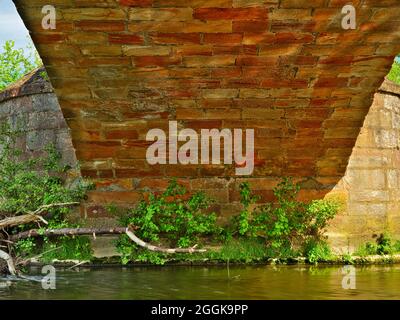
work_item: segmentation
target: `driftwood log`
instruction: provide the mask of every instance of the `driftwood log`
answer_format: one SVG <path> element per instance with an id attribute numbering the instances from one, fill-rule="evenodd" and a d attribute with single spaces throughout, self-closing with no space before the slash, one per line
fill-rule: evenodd
<path id="1" fill-rule="evenodd" d="M 130 239 L 135 243 L 138 245 L 151 251 L 167 253 L 197 253 L 206 252 L 206 250 L 204 249 L 196 249 L 197 244 L 194 247 L 190 248 L 164 248 L 152 245 L 143 241 L 143 240 L 139 239 L 130 228 L 126 228 L 125 232 Z"/>
<path id="2" fill-rule="evenodd" d="M 133 242 L 139 246 L 152 251 L 170 254 L 177 253 L 199 253 L 206 252 L 206 249 L 196 249 L 196 246 L 189 248 L 166 248 L 153 245 L 146 242 L 137 237 L 134 232 L 132 227 L 118 227 L 114 228 L 74 228 L 52 229 L 48 229 L 43 231 L 36 229 L 34 229 L 9 236 L 9 241 L 14 242 L 23 239 L 33 237 L 50 236 L 48 237 L 67 236 L 97 235 L 116 234 L 126 234 Z M 4 259 L 7 263 L 8 269 L 10 273 L 15 275 L 16 271 L 13 260 L 9 254 L 0 250 L 0 259 Z"/>
<path id="3" fill-rule="evenodd" d="M 102 228 L 74 228 L 52 229 L 47 229 L 43 230 L 35 229 L 8 236 L 8 240 L 2 240 L 9 243 L 13 243 L 19 240 L 26 239 L 32 237 L 40 237 L 45 236 L 50 237 L 92 235 L 94 238 L 96 235 L 119 234 L 125 234 L 137 245 L 151 251 L 160 252 L 169 254 L 178 253 L 197 253 L 206 252 L 206 249 L 196 249 L 196 245 L 190 248 L 166 248 L 153 245 L 146 242 L 137 237 L 134 232 L 135 226 L 128 227 Z M 11 227 L 24 224 L 41 221 L 47 225 L 47 221 L 41 216 L 51 208 L 58 207 L 65 207 L 80 204 L 77 202 L 70 202 L 68 203 L 60 203 L 41 206 L 36 210 L 23 215 L 8 217 L 0 221 L 0 230 Z M 10 254 L 4 251 L 0 250 L 0 258 L 6 261 L 9 272 L 14 275 L 17 274 L 13 260 Z"/>
<path id="4" fill-rule="evenodd" d="M 11 273 L 9 274 L 16 275 L 17 273 L 15 267 L 14 262 L 12 258 L 7 252 L 0 250 L 0 259 L 1 259 L 5 260 L 7 264 L 8 270 Z"/>
<path id="5" fill-rule="evenodd" d="M 42 221 L 43 223 L 48 224 L 41 215 L 49 210 L 49 209 L 57 207 L 64 207 L 71 206 L 79 204 L 78 202 L 69 202 L 67 203 L 61 203 L 46 205 L 41 206 L 36 210 L 23 215 L 14 216 L 12 217 L 8 217 L 0 221 L 0 229 L 3 229 L 11 227 L 30 223 L 38 221 Z"/>
<path id="6" fill-rule="evenodd" d="M 24 239 L 31 237 L 36 237 L 47 236 L 51 237 L 62 236 L 99 235 L 116 234 L 125 234 L 135 243 L 139 246 L 147 249 L 151 251 L 167 253 L 186 253 L 205 252 L 205 249 L 196 249 L 196 246 L 191 248 L 165 248 L 149 244 L 136 236 L 133 230 L 133 227 L 118 227 L 114 228 L 73 228 L 53 229 L 49 229 L 42 231 L 34 229 L 9 236 L 9 240 L 14 242 L 19 240 Z"/>

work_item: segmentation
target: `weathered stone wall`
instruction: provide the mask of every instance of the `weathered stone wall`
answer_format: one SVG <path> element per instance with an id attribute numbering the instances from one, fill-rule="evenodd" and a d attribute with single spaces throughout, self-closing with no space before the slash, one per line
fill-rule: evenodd
<path id="1" fill-rule="evenodd" d="M 45 147 L 50 144 L 53 144 L 61 154 L 63 163 L 74 166 L 77 162 L 69 130 L 62 113 L 57 99 L 49 81 L 45 80 L 42 76 L 44 68 L 32 72 L 16 83 L 0 92 L 0 122 L 7 122 L 14 128 L 22 129 L 24 132 L 18 139 L 18 147 L 28 156 L 32 156 L 40 155 Z"/>
<path id="2" fill-rule="evenodd" d="M 388 232 L 393 236 L 400 238 L 400 86 L 386 80 L 375 97 L 372 105 L 366 117 L 362 128 L 351 154 L 345 175 L 333 190 L 330 195 L 336 195 L 345 201 L 346 207 L 332 224 L 328 234 L 331 240 L 336 246 L 344 251 L 353 251 L 359 244 L 369 241 L 374 241 L 372 237 L 384 232 Z"/>

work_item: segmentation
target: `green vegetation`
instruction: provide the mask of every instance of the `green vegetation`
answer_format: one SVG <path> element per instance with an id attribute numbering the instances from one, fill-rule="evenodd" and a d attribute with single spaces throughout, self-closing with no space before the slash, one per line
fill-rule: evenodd
<path id="1" fill-rule="evenodd" d="M 34 69 L 42 65 L 41 60 L 37 52 L 34 48 L 33 45 L 25 49 L 16 49 L 14 41 L 9 40 L 4 44 L 3 49 L 0 53 L 0 90 L 4 89 L 9 85 L 17 81 L 25 75 Z"/>
<path id="2" fill-rule="evenodd" d="M 248 263 L 255 262 L 259 262 L 267 260 L 271 255 L 270 251 L 262 240 L 258 239 L 232 239 L 227 241 L 226 241 L 219 251 L 211 251 L 208 256 L 209 259 L 214 260 L 218 260 L 224 262 L 228 261 L 237 262 Z"/>
<path id="3" fill-rule="evenodd" d="M 273 191 L 277 202 L 259 206 L 254 205 L 258 199 L 251 191 L 249 183 L 245 182 L 240 185 L 240 190 L 242 210 L 238 216 L 234 217 L 229 225 L 224 228 L 218 226 L 215 214 L 209 212 L 211 201 L 201 191 L 189 196 L 186 189 L 172 180 L 166 191 L 159 195 L 151 193 L 146 200 L 142 200 L 136 208 L 128 211 L 121 219 L 121 223 L 125 226 L 133 226 L 138 237 L 147 242 L 154 242 L 164 246 L 188 248 L 194 245 L 210 245 L 210 241 L 223 241 L 218 248 L 211 248 L 206 253 L 193 255 L 181 254 L 176 254 L 172 257 L 162 253 L 154 253 L 138 247 L 132 243 L 126 235 L 122 235 L 117 242 L 117 248 L 121 255 L 122 263 L 126 264 L 132 261 L 162 264 L 171 259 L 175 261 L 190 260 L 250 262 L 265 261 L 271 258 L 285 260 L 298 257 L 303 251 L 311 263 L 328 260 L 331 255 L 330 249 L 324 241 L 323 231 L 328 221 L 334 217 L 340 206 L 335 202 L 323 200 L 314 201 L 308 204 L 295 200 L 300 188 L 289 178 L 284 178 Z"/>
<path id="4" fill-rule="evenodd" d="M 398 84 L 400 84 L 400 63 L 398 62 L 394 62 L 394 63 L 391 70 L 388 75 L 387 78 L 392 81 Z"/>
<path id="5" fill-rule="evenodd" d="M 159 242 L 161 241 L 171 247 L 177 247 L 186 248 L 200 243 L 200 238 L 205 236 L 212 237 L 221 233 L 221 228 L 216 225 L 217 214 L 206 212 L 212 202 L 203 192 L 197 192 L 192 195 L 188 195 L 186 188 L 175 181 L 172 181 L 164 192 L 158 195 L 153 193 L 149 195 L 148 200 L 142 200 L 137 207 L 127 212 L 121 219 L 121 225 L 126 226 L 131 225 L 137 227 L 136 233 L 138 237 L 147 242 Z M 122 262 L 126 263 L 134 259 L 140 261 L 144 261 L 148 260 L 152 262 L 161 263 L 164 255 L 154 253 L 138 247 L 131 242 L 126 235 L 122 235 L 117 244 L 117 249 L 122 255 Z"/>
<path id="6" fill-rule="evenodd" d="M 323 237 L 322 233 L 326 226 L 328 221 L 334 217 L 339 208 L 339 204 L 333 201 L 317 200 L 307 204 L 300 201 L 296 200 L 300 187 L 298 184 L 294 184 L 291 178 L 284 178 L 273 191 L 276 198 L 276 203 L 270 203 L 257 207 L 250 213 L 249 206 L 257 201 L 257 197 L 251 194 L 249 183 L 243 183 L 240 187 L 241 201 L 243 205 L 244 209 L 237 220 L 239 232 L 240 236 L 253 237 L 261 237 L 266 239 L 267 244 L 273 248 L 278 249 L 282 247 L 288 247 L 293 249 L 295 245 L 303 245 L 310 239 L 321 241 Z"/>
<path id="7" fill-rule="evenodd" d="M 309 262 L 315 264 L 319 262 L 326 262 L 331 261 L 334 257 L 334 256 L 329 246 L 326 242 L 322 241 L 319 241 L 311 240 L 304 244 L 304 251 L 303 253 Z"/>
<path id="8" fill-rule="evenodd" d="M 41 240 L 30 238 L 19 240 L 16 244 L 16 253 L 21 257 L 39 255 L 42 262 L 49 263 L 55 260 L 71 260 L 88 261 L 92 259 L 92 251 L 89 237 L 85 236 L 74 237 L 65 236 L 55 239 L 50 239 L 46 236 Z M 67 225 L 71 227 L 71 224 Z"/>
<path id="9" fill-rule="evenodd" d="M 228 261 L 238 263 L 243 263 L 266 262 L 271 259 L 277 259 L 281 261 L 286 261 L 299 256 L 299 252 L 286 247 L 277 250 L 266 245 L 264 240 L 261 238 L 252 238 L 248 239 L 244 238 L 239 238 L 237 239 L 231 239 L 225 242 L 220 249 L 216 251 L 210 251 L 207 257 L 211 260 L 226 262 Z"/>
<path id="10" fill-rule="evenodd" d="M 76 181 L 73 186 L 65 186 L 66 175 L 71 168 L 60 164 L 60 155 L 53 146 L 46 147 L 41 157 L 27 158 L 17 146 L 18 138 L 22 131 L 18 129 L 12 129 L 9 124 L 3 123 L 0 128 L 0 147 L 2 154 L 0 161 L 0 214 L 1 218 L 28 214 L 43 206 L 60 203 L 79 202 L 85 197 L 86 191 L 92 186 L 82 181 Z M 59 246 L 60 250 L 53 250 L 52 256 L 59 254 L 61 258 L 80 259 L 88 253 L 83 249 L 85 239 L 63 237 L 56 240 L 46 238 L 42 239 L 34 239 L 30 238 L 19 241 L 15 247 L 17 253 L 21 256 L 27 256 L 49 250 Z M 77 226 L 67 221 L 67 215 L 71 209 L 67 207 L 51 207 L 46 210 L 46 219 L 49 224 L 44 227 L 54 229 Z M 12 235 L 38 226 L 32 223 L 11 228 L 6 231 Z"/>
<path id="11" fill-rule="evenodd" d="M 354 264 L 354 259 L 353 255 L 349 253 L 346 253 L 340 256 L 339 257 L 338 262 L 342 262 L 344 264 Z"/>
<path id="12" fill-rule="evenodd" d="M 85 183 L 78 183 L 75 187 L 69 188 L 65 187 L 63 178 L 71 168 L 69 167 L 60 165 L 60 155 L 53 146 L 50 145 L 45 148 L 45 156 L 25 159 L 20 149 L 16 147 L 18 136 L 22 130 L 13 130 L 7 123 L 3 123 L 0 128 L 0 143 L 2 154 L 0 161 L 0 192 L 1 196 L 0 207 L 0 212 L 12 215 L 24 214 L 35 211 L 41 206 L 56 203 L 62 203 L 74 201 L 78 201 L 83 198 L 87 187 Z M 49 221 L 50 226 L 65 221 L 63 215 L 68 212 L 68 208 L 50 208 L 48 213 L 53 215 L 53 219 Z"/>
<path id="13" fill-rule="evenodd" d="M 378 236 L 375 243 L 369 242 L 365 243 L 365 244 L 360 246 L 355 253 L 355 255 L 363 257 L 370 255 L 389 255 L 393 254 L 400 253 L 400 241 L 394 241 L 387 232 Z"/>

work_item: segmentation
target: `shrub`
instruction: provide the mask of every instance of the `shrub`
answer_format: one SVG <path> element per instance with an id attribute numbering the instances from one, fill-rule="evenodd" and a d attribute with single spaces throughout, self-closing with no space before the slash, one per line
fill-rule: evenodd
<path id="1" fill-rule="evenodd" d="M 391 237 L 388 233 L 383 233 L 378 236 L 375 243 L 368 242 L 362 245 L 356 250 L 355 255 L 363 256 L 372 255 L 385 255 L 392 254 L 400 252 L 400 241 L 394 242 Z"/>
<path id="2" fill-rule="evenodd" d="M 394 253 L 400 253 L 400 240 L 398 240 L 394 243 L 393 248 Z"/>
<path id="3" fill-rule="evenodd" d="M 354 253 L 355 255 L 363 257 L 370 255 L 376 255 L 377 253 L 377 245 L 373 243 L 369 242 L 367 242 L 359 247 Z"/>
<path id="4" fill-rule="evenodd" d="M 332 252 L 328 244 L 324 241 L 318 240 L 320 241 L 318 241 L 311 239 L 305 243 L 303 253 L 309 262 L 315 264 L 319 262 L 325 262 L 331 260 L 333 256 Z"/>
<path id="5" fill-rule="evenodd" d="M 283 259 L 292 258 L 298 254 L 293 244 L 301 245 L 310 262 L 315 262 L 330 259 L 332 255 L 328 246 L 323 240 L 323 230 L 326 226 L 328 221 L 334 217 L 339 207 L 336 202 L 321 200 L 313 201 L 307 204 L 296 200 L 299 188 L 290 178 L 284 178 L 273 191 L 278 202 L 252 208 L 258 199 L 251 191 L 249 183 L 245 182 L 240 185 L 240 190 L 242 209 L 239 215 L 233 218 L 233 223 L 222 230 L 216 223 L 216 215 L 207 213 L 212 202 L 201 192 L 189 195 L 184 187 L 173 180 L 162 194 L 150 193 L 147 199 L 143 199 L 136 208 L 129 210 L 121 219 L 122 225 L 126 226 L 130 225 L 135 227 L 137 236 L 147 242 L 157 242 L 172 247 L 187 247 L 200 244 L 202 239 L 216 238 L 224 235 L 226 240 L 221 249 L 216 251 L 211 251 L 201 257 L 215 260 L 244 262 L 259 261 L 272 257 Z M 166 254 L 150 252 L 134 244 L 126 235 L 122 235 L 117 242 L 117 248 L 121 255 L 122 263 L 126 264 L 131 261 L 138 261 L 162 264 L 168 259 Z M 187 260 L 187 255 L 179 255 L 175 259 L 183 258 Z M 110 205 L 111 211 L 116 210 Z M 237 234 L 239 238 L 232 238 Z"/>
<path id="6" fill-rule="evenodd" d="M 339 205 L 336 201 L 320 200 L 315 200 L 308 204 L 301 202 L 296 199 L 300 188 L 298 184 L 294 184 L 291 178 L 284 178 L 273 191 L 276 198 L 276 203 L 270 203 L 258 207 L 251 212 L 249 210 L 249 205 L 255 203 L 256 197 L 251 194 L 249 184 L 245 183 L 240 186 L 241 200 L 244 208 L 239 217 L 235 219 L 240 235 L 250 237 L 264 237 L 273 248 L 290 247 L 297 243 L 304 244 L 306 240 L 310 239 L 319 240 L 323 237 L 323 232 L 329 220 L 333 218 L 339 209 Z"/>
<path id="7" fill-rule="evenodd" d="M 0 218 L 10 217 L 30 213 L 45 205 L 70 202 L 79 202 L 85 198 L 86 191 L 93 186 L 79 179 L 73 186 L 65 186 L 65 176 L 71 168 L 60 164 L 60 155 L 53 146 L 49 145 L 45 149 L 43 155 L 35 158 L 28 157 L 18 148 L 17 140 L 22 131 L 17 129 L 13 130 L 7 123 L 3 123 L 0 128 L 0 148 L 1 152 L 0 163 Z M 64 207 L 56 207 L 47 209 L 46 218 L 48 224 L 45 228 L 55 228 L 75 227 L 76 225 L 69 223 L 66 215 L 70 212 L 70 208 Z M 32 254 L 39 251 L 43 244 L 42 240 L 28 238 L 17 242 L 16 247 L 17 253 L 25 255 Z M 27 224 L 11 228 L 8 232 L 12 234 L 38 226 L 34 224 Z M 57 240 L 59 244 L 68 245 L 67 237 Z M 76 248 L 76 255 L 80 256 L 81 245 Z M 56 240 L 48 240 L 48 244 Z"/>
<path id="8" fill-rule="evenodd" d="M 250 205 L 255 204 L 259 197 L 252 194 L 250 189 L 250 185 L 248 182 L 244 182 L 239 185 L 240 191 L 240 197 L 243 208 L 240 213 L 238 217 L 233 217 L 234 223 L 238 224 L 238 231 L 239 235 L 244 236 L 246 235 L 251 236 L 255 236 L 257 229 L 252 222 L 252 214 L 250 211 Z"/>
<path id="9" fill-rule="evenodd" d="M 37 209 L 41 206 L 57 203 L 80 201 L 85 197 L 85 194 L 90 185 L 83 181 L 79 181 L 74 186 L 66 187 L 64 183 L 65 174 L 72 168 L 60 165 L 60 155 L 56 150 L 54 146 L 50 145 L 45 148 L 44 155 L 36 158 L 26 158 L 17 146 L 17 139 L 21 132 L 20 130 L 12 130 L 8 124 L 2 124 L 0 130 L 0 147 L 1 151 L 0 164 L 0 213 L 5 216 L 10 216 L 29 213 Z M 48 213 L 53 214 L 53 219 L 62 219 L 62 215 L 68 212 L 69 208 L 51 208 Z"/>
<path id="10" fill-rule="evenodd" d="M 22 49 L 16 49 L 14 41 L 8 40 L 10 41 L 6 41 L 3 47 L 3 52 L 0 53 L 0 90 L 15 82 L 21 78 L 32 70 L 42 65 L 42 63 L 38 55 L 36 50 L 32 46 L 27 48 L 26 50 Z"/>
<path id="11" fill-rule="evenodd" d="M 131 225 L 135 226 L 138 237 L 147 242 L 164 242 L 171 247 L 180 247 L 185 248 L 201 243 L 201 237 L 219 235 L 222 229 L 216 225 L 216 214 L 207 212 L 212 201 L 202 192 L 197 192 L 189 196 L 185 187 L 172 180 L 166 190 L 160 194 L 150 193 L 147 200 L 141 200 L 137 207 L 131 210 L 121 218 L 121 224 L 125 226 Z M 132 260 L 146 261 L 155 259 L 159 263 L 164 262 L 159 259 L 161 255 L 155 255 L 151 253 L 145 253 L 142 249 L 138 248 L 128 239 L 126 235 L 122 235 L 117 243 L 117 249 L 122 255 L 122 262 L 126 263 Z"/>
<path id="12" fill-rule="evenodd" d="M 392 240 L 390 236 L 386 233 L 382 234 L 377 238 L 377 251 L 376 249 L 377 254 L 382 255 L 392 254 L 394 250 L 393 249 Z"/>
<path id="13" fill-rule="evenodd" d="M 44 254 L 41 256 L 41 260 L 45 262 L 50 262 L 56 259 L 59 260 L 91 260 L 92 256 L 92 250 L 90 240 L 88 236 L 78 236 L 76 237 L 65 236 L 55 239 L 51 239 L 45 238 L 41 250 Z"/>

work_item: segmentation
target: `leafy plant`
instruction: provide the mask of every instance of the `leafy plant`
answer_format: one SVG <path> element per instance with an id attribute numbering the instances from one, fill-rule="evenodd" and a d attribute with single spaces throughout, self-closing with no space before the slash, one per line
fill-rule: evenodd
<path id="1" fill-rule="evenodd" d="M 266 246 L 262 238 L 244 238 L 242 237 L 237 239 L 231 239 L 224 243 L 220 249 L 216 251 L 212 251 L 207 254 L 211 260 L 226 261 L 244 263 L 250 263 L 267 261 L 270 258 L 278 258 L 284 260 L 296 257 L 299 253 L 287 247 L 274 250 L 273 248 Z"/>
<path id="2" fill-rule="evenodd" d="M 87 236 L 74 237 L 66 236 L 52 239 L 44 238 L 43 240 L 30 238 L 20 240 L 16 243 L 15 248 L 17 255 L 23 257 L 31 257 L 36 255 L 40 256 L 41 261 L 46 262 L 51 262 L 54 260 L 90 260 L 92 257 L 92 250 L 90 240 Z"/>
<path id="3" fill-rule="evenodd" d="M 355 255 L 363 257 L 370 255 L 376 255 L 377 253 L 377 245 L 373 243 L 369 242 L 367 242 L 359 247 L 354 253 Z"/>
<path id="4" fill-rule="evenodd" d="M 340 258 L 342 263 L 347 264 L 354 264 L 354 260 L 353 256 L 349 253 L 347 253 L 343 254 Z"/>
<path id="5" fill-rule="evenodd" d="M 54 260 L 77 260 L 81 261 L 86 260 L 91 260 L 92 256 L 92 250 L 90 241 L 89 237 L 85 236 L 72 237 L 68 236 L 64 236 L 56 239 L 45 238 L 41 250 L 44 254 L 41 256 L 41 260 L 45 262 L 50 262 Z"/>
<path id="6" fill-rule="evenodd" d="M 185 187 L 172 180 L 165 191 L 160 194 L 150 193 L 147 200 L 143 199 L 136 208 L 128 211 L 128 213 L 121 218 L 121 224 L 125 226 L 131 225 L 137 228 L 136 233 L 138 237 L 148 242 L 163 242 L 172 247 L 179 247 L 186 248 L 200 243 L 201 237 L 218 235 L 222 229 L 216 225 L 216 217 L 215 213 L 207 213 L 212 201 L 202 192 L 197 192 L 189 196 Z M 127 264 L 130 260 L 145 261 L 156 259 L 159 264 L 164 261 L 149 253 L 144 253 L 140 250 L 123 234 L 117 243 L 117 249 L 122 255 L 122 262 Z"/>
<path id="7" fill-rule="evenodd" d="M 241 239 L 233 239 L 228 241 L 224 244 L 220 250 L 216 251 L 210 253 L 209 256 L 213 259 L 224 261 L 238 262 L 247 263 L 266 260 L 269 256 L 270 253 L 264 242 L 253 238 L 249 239 L 243 238 Z"/>
<path id="8" fill-rule="evenodd" d="M 312 239 L 305 243 L 304 250 L 304 255 L 310 263 L 315 264 L 319 262 L 324 262 L 328 261 L 332 259 L 333 255 L 329 246 L 325 241 L 316 241 Z"/>
<path id="9" fill-rule="evenodd" d="M 36 50 L 31 46 L 25 49 L 15 49 L 15 42 L 11 40 L 4 42 L 3 50 L 0 54 L 0 90 L 15 82 L 21 78 L 32 70 L 42 65 L 42 63 L 38 55 Z"/>
<path id="10" fill-rule="evenodd" d="M 17 242 L 15 246 L 15 248 L 16 252 L 20 255 L 30 255 L 34 253 L 37 247 L 36 244 L 35 240 L 32 238 L 28 238 L 26 239 L 22 239 Z"/>
<path id="11" fill-rule="evenodd" d="M 391 70 L 388 75 L 387 78 L 392 81 L 398 84 L 400 84 L 400 63 L 398 62 L 394 62 L 394 63 Z"/>
<path id="12" fill-rule="evenodd" d="M 252 224 L 252 215 L 250 211 L 250 206 L 256 203 L 259 198 L 258 196 L 253 195 L 250 188 L 250 184 L 248 182 L 244 182 L 239 185 L 240 191 L 240 197 L 243 208 L 241 212 L 237 218 L 237 222 L 239 227 L 238 230 L 239 234 L 243 236 L 246 235 L 253 236 L 256 230 Z"/>
<path id="13" fill-rule="evenodd" d="M 248 209 L 250 204 L 254 203 L 256 198 L 249 191 L 249 184 L 241 184 L 242 202 L 244 209 L 237 219 L 239 234 L 251 237 L 263 237 L 272 248 L 277 249 L 284 247 L 288 247 L 293 248 L 294 244 L 303 243 L 310 239 L 319 240 L 323 237 L 323 231 L 329 220 L 333 218 L 339 209 L 339 204 L 333 201 L 323 200 L 317 200 L 307 204 L 297 200 L 297 195 L 300 189 L 299 184 L 294 184 L 292 178 L 284 178 L 273 191 L 276 199 L 276 203 L 270 203 L 257 207 L 250 213 Z"/>
<path id="14" fill-rule="evenodd" d="M 375 243 L 368 242 L 362 245 L 356 250 L 354 254 L 359 256 L 378 255 L 388 255 L 398 253 L 400 252 L 400 241 L 394 241 L 388 233 L 381 233 L 377 238 Z"/>
<path id="15" fill-rule="evenodd" d="M 7 123 L 3 123 L 0 128 L 0 144 L 1 148 L 0 167 L 0 210 L 4 216 L 11 216 L 28 213 L 33 211 L 44 205 L 76 201 L 84 199 L 86 191 L 92 186 L 82 181 L 71 187 L 65 187 L 64 180 L 65 175 L 70 168 L 60 165 L 60 155 L 57 151 L 54 146 L 50 145 L 45 148 L 44 155 L 34 158 L 29 157 L 27 158 L 17 146 L 17 139 L 21 132 L 20 130 L 13 130 Z M 63 220 L 63 216 L 70 210 L 67 208 L 51 208 L 48 211 L 52 216 L 53 221 Z"/>
<path id="16" fill-rule="evenodd" d="M 93 186 L 79 179 L 73 186 L 65 186 L 65 176 L 71 168 L 60 164 L 60 155 L 54 146 L 50 145 L 45 148 L 43 155 L 35 158 L 30 157 L 18 148 L 18 138 L 23 131 L 18 129 L 12 129 L 9 124 L 3 123 L 0 127 L 0 148 L 1 152 L 0 163 L 0 217 L 10 217 L 30 213 L 44 205 L 49 205 L 58 203 L 79 202 L 85 198 L 86 191 Z M 57 251 L 61 256 L 78 257 L 87 256 L 84 249 L 84 239 L 64 237 L 56 240 L 50 239 L 37 239 L 29 238 L 18 241 L 15 247 L 17 254 L 28 256 L 54 245 L 61 245 L 61 249 Z M 69 222 L 67 218 L 70 208 L 64 207 L 54 207 L 47 210 L 46 217 L 48 224 L 46 228 L 55 229 L 78 226 Z M 12 234 L 38 226 L 31 224 L 27 224 L 11 228 L 8 232 Z"/>
<path id="17" fill-rule="evenodd" d="M 376 249 L 377 254 L 382 255 L 392 254 L 394 250 L 393 249 L 392 240 L 388 234 L 386 233 L 382 233 L 377 239 L 377 251 Z"/>
<path id="18" fill-rule="evenodd" d="M 394 253 L 400 253 L 400 240 L 398 240 L 394 243 L 393 248 Z"/>

